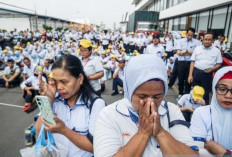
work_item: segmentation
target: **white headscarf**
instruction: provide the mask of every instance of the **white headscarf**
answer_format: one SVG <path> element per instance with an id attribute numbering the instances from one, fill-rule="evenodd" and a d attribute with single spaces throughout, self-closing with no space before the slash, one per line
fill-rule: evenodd
<path id="1" fill-rule="evenodd" d="M 225 109 L 221 107 L 218 103 L 216 96 L 216 90 L 215 88 L 220 79 L 227 73 L 231 71 L 232 71 L 232 67 L 230 66 L 226 67 L 225 67 L 219 70 L 214 77 L 213 82 L 213 88 L 212 86 L 213 94 L 211 104 L 211 113 L 212 125 L 214 140 L 227 149 L 232 150 L 232 109 Z"/>
<path id="2" fill-rule="evenodd" d="M 125 68 L 124 75 L 124 92 L 125 90 L 124 97 L 130 102 L 131 102 L 131 98 L 133 94 L 137 87 L 146 82 L 153 79 L 158 79 L 162 81 L 163 81 L 165 89 L 165 96 L 166 94 L 168 89 L 167 82 L 167 72 L 165 64 L 162 59 L 159 58 L 152 54 L 144 54 L 132 58 L 130 60 Z"/>

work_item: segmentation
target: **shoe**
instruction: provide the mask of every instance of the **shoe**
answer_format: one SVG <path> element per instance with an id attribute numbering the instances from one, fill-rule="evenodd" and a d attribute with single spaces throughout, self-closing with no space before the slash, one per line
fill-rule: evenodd
<path id="1" fill-rule="evenodd" d="M 118 91 L 114 91 L 111 95 L 111 96 L 115 96 L 116 95 L 120 93 Z"/>
<path id="2" fill-rule="evenodd" d="M 24 107 L 23 111 L 25 112 L 29 112 L 27 111 L 32 107 L 30 106 L 24 106 Z"/>
<path id="3" fill-rule="evenodd" d="M 179 95 L 176 99 L 178 101 L 182 96 L 183 95 Z"/>

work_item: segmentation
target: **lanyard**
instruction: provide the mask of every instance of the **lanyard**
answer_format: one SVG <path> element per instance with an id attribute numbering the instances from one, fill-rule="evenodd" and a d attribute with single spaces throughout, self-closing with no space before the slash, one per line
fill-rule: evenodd
<path id="1" fill-rule="evenodd" d="M 90 59 L 88 59 L 83 66 L 84 69 L 87 64 L 88 64 L 89 60 Z"/>

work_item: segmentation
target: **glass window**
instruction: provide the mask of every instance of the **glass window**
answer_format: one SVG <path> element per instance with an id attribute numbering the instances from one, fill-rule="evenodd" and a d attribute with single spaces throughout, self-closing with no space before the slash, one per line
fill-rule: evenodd
<path id="1" fill-rule="evenodd" d="M 178 4 L 178 0 L 173 0 L 173 6 L 177 5 Z"/>
<path id="2" fill-rule="evenodd" d="M 161 0 L 160 3 L 160 11 L 164 10 L 164 7 L 163 9 L 164 5 L 164 0 Z"/>
<path id="3" fill-rule="evenodd" d="M 169 19 L 168 32 L 171 32 L 172 30 L 173 23 L 173 19 Z"/>
<path id="4" fill-rule="evenodd" d="M 199 18 L 199 20 L 198 31 L 202 30 L 207 31 L 208 22 L 209 16 L 209 11 L 205 11 L 207 12 L 201 12 Z"/>
<path id="5" fill-rule="evenodd" d="M 180 29 L 178 28 L 179 22 L 179 18 L 175 18 L 174 21 L 173 25 L 173 29 L 171 30 L 177 31 Z"/>
<path id="6" fill-rule="evenodd" d="M 230 19 L 232 20 L 231 14 L 232 10 L 232 5 L 230 5 L 228 13 L 227 17 L 228 15 L 227 20 L 227 22 L 225 32 L 225 36 L 227 36 L 230 28 L 229 29 Z M 232 26 L 232 25 L 230 26 L 231 28 Z"/>
<path id="7" fill-rule="evenodd" d="M 160 2 L 162 1 L 158 0 L 157 3 L 157 11 L 160 12 Z"/>
<path id="8" fill-rule="evenodd" d="M 185 2 L 187 0 L 179 0 L 179 3 Z"/>
<path id="9" fill-rule="evenodd" d="M 215 37 L 216 36 L 219 34 L 224 34 L 225 32 L 225 24 L 227 11 L 227 7 L 223 7 L 223 8 L 214 9 L 213 14 L 212 24 L 211 31 L 215 33 Z"/>
<path id="10" fill-rule="evenodd" d="M 164 5 L 163 9 L 164 11 L 167 7 L 167 0 L 164 0 Z"/>
<path id="11" fill-rule="evenodd" d="M 192 14 L 194 15 L 190 15 L 188 18 L 187 28 L 191 27 L 194 28 L 196 27 L 196 18 L 197 18 L 196 14 Z"/>
<path id="12" fill-rule="evenodd" d="M 187 21 L 187 17 L 185 16 L 183 17 L 181 17 L 180 20 L 180 30 L 185 30 L 186 28 Z"/>
<path id="13" fill-rule="evenodd" d="M 167 0 L 167 8 L 169 8 L 173 6 L 173 0 Z"/>

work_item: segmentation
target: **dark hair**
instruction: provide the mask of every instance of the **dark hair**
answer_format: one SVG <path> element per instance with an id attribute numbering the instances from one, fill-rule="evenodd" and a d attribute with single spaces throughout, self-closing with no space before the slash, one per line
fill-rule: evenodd
<path id="1" fill-rule="evenodd" d="M 190 31 L 194 33 L 195 35 L 195 29 L 191 27 L 187 29 L 187 33 Z"/>
<path id="2" fill-rule="evenodd" d="M 27 57 L 26 57 L 22 60 L 29 60 L 29 61 L 31 60 Z"/>
<path id="3" fill-rule="evenodd" d="M 206 33 L 205 33 L 203 37 L 205 37 L 205 35 L 212 35 L 214 39 L 214 33 L 212 32 L 208 32 Z"/>
<path id="4" fill-rule="evenodd" d="M 223 36 L 222 34 L 221 37 L 225 38 L 224 34 Z"/>
<path id="5" fill-rule="evenodd" d="M 52 67 L 52 71 L 53 70 L 57 68 L 61 68 L 69 72 L 73 77 L 78 78 L 81 73 L 84 77 L 83 86 L 82 84 L 79 91 L 79 95 L 82 95 L 81 100 L 85 103 L 87 107 L 91 107 L 88 105 L 88 101 L 89 99 L 91 103 L 92 102 L 94 98 L 94 95 L 98 95 L 97 94 L 94 90 L 90 84 L 88 79 L 84 72 L 83 67 L 80 60 L 75 56 L 71 55 L 69 55 L 65 54 L 57 59 L 54 63 Z"/>
<path id="6" fill-rule="evenodd" d="M 50 59 L 49 59 L 45 59 L 45 61 L 47 61 L 50 65 L 51 61 Z"/>

